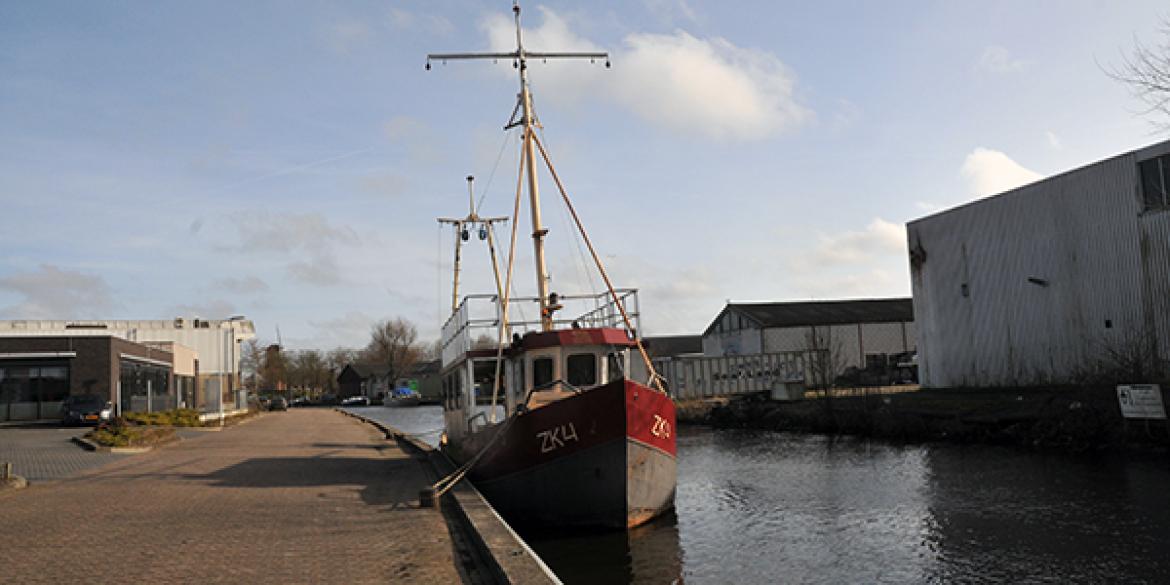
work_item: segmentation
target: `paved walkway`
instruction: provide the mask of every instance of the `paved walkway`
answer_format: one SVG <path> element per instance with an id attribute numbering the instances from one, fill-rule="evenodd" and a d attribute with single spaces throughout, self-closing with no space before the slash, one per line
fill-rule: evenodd
<path id="1" fill-rule="evenodd" d="M 85 427 L 38 426 L 34 427 L 0 427 L 0 462 L 13 462 L 14 473 L 24 477 L 31 482 L 37 482 L 65 478 L 87 469 L 121 459 L 124 455 L 87 451 L 72 442 L 70 437 L 82 435 L 92 429 Z"/>
<path id="2" fill-rule="evenodd" d="M 255 421 L 141 455 L 132 456 L 66 479 L 0 494 L 0 581 L 15 583 L 69 583 L 92 582 L 143 583 L 459 583 L 449 532 L 441 514 L 417 508 L 417 492 L 429 480 L 423 467 L 366 424 L 329 410 L 298 409 L 264 416 Z"/>

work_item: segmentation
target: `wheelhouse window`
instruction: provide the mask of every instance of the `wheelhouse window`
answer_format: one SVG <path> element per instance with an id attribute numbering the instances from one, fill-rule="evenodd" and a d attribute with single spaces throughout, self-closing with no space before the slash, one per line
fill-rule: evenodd
<path id="1" fill-rule="evenodd" d="M 1170 209 L 1170 154 L 1139 162 L 1139 177 L 1141 186 L 1143 211 Z"/>
<path id="2" fill-rule="evenodd" d="M 569 355 L 566 361 L 567 377 L 568 383 L 575 387 L 592 386 L 597 384 L 597 360 L 595 355 L 591 353 Z"/>
<path id="3" fill-rule="evenodd" d="M 624 361 L 622 353 L 611 353 L 607 355 L 607 382 L 611 382 L 625 378 L 624 369 Z"/>
<path id="4" fill-rule="evenodd" d="M 550 357 L 540 357 L 532 360 L 533 389 L 541 389 L 541 387 L 550 383 L 554 380 L 553 376 L 554 368 L 554 360 Z"/>

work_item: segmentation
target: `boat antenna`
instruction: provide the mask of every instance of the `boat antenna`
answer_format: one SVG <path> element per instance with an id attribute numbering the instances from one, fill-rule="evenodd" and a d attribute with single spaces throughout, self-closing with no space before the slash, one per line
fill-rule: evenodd
<path id="1" fill-rule="evenodd" d="M 542 331 L 550 331 L 553 327 L 553 314 L 559 307 L 549 294 L 549 278 L 545 259 L 544 238 L 549 231 L 542 226 L 536 168 L 536 153 L 534 129 L 540 126 L 534 115 L 527 74 L 528 59 L 587 59 L 593 62 L 603 58 L 606 68 L 610 66 L 609 55 L 605 52 L 534 52 L 525 50 L 522 39 L 521 10 L 518 2 L 514 2 L 513 9 L 516 31 L 516 49 L 512 52 L 427 54 L 426 70 L 430 70 L 432 61 L 444 62 L 454 60 L 493 59 L 511 59 L 519 74 L 520 88 L 517 104 L 505 129 L 519 126 L 523 128 L 523 156 L 525 163 L 532 220 L 532 231 L 538 295 L 541 308 Z"/>
<path id="2" fill-rule="evenodd" d="M 498 295 L 503 295 L 503 290 L 498 262 L 494 243 L 493 224 L 508 221 L 509 217 L 480 217 L 475 208 L 473 183 L 475 177 L 470 175 L 466 177 L 468 185 L 469 213 L 465 218 L 436 218 L 440 225 L 446 224 L 454 226 L 455 240 L 453 274 L 452 302 L 451 309 L 452 313 L 458 310 L 459 302 L 459 278 L 461 267 L 461 249 L 462 243 L 477 235 L 481 240 L 487 240 L 493 268 Z"/>

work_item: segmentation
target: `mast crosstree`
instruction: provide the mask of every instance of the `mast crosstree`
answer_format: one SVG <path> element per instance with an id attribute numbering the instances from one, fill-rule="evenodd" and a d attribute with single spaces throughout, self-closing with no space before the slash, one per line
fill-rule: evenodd
<path id="1" fill-rule="evenodd" d="M 426 69 L 430 70 L 432 59 L 443 62 L 455 60 L 511 59 L 519 72 L 520 90 L 516 107 L 506 128 L 523 126 L 523 157 L 526 170 L 532 221 L 532 235 L 536 268 L 538 296 L 540 300 L 542 330 L 549 331 L 553 329 L 553 313 L 559 307 L 554 296 L 550 294 L 549 279 L 545 257 L 544 239 L 549 230 L 542 225 L 539 192 L 536 170 L 536 138 L 533 130 L 539 125 L 534 116 L 527 74 L 527 63 L 529 59 L 587 59 L 593 62 L 604 58 L 606 67 L 610 66 L 608 52 L 532 52 L 524 49 L 520 19 L 521 10 L 518 3 L 514 3 L 513 8 L 516 30 L 516 50 L 511 52 L 481 53 L 444 53 L 427 55 Z M 520 114 L 520 120 L 515 119 L 516 112 Z"/>
<path id="2" fill-rule="evenodd" d="M 463 242 L 470 240 L 472 231 L 478 227 L 478 235 L 481 240 L 487 240 L 498 294 L 503 298 L 503 291 L 499 267 L 495 249 L 493 224 L 509 221 L 507 217 L 480 217 L 475 209 L 473 183 L 475 177 L 467 176 L 469 199 L 469 214 L 464 218 L 436 218 L 439 223 L 453 226 L 455 234 L 454 263 L 452 294 L 452 314 L 458 309 L 459 299 L 459 279 L 461 268 L 461 247 Z"/>

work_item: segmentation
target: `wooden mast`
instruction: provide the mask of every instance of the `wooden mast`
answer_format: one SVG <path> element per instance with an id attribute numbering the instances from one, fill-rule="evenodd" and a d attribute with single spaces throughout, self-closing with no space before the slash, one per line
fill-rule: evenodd
<path id="1" fill-rule="evenodd" d="M 534 131 L 540 125 L 535 119 L 527 76 L 527 62 L 529 58 L 548 59 L 605 59 L 606 66 L 609 67 L 608 52 L 563 52 L 551 53 L 526 51 L 523 46 L 519 4 L 514 2 L 513 9 L 516 28 L 516 51 L 504 53 L 476 53 L 428 54 L 426 68 L 431 69 L 430 60 L 438 61 L 481 59 L 511 59 L 519 72 L 520 88 L 517 107 L 513 114 L 518 112 L 522 115 L 520 121 L 512 120 L 506 125 L 507 129 L 523 126 L 523 156 L 526 168 L 532 223 L 532 233 L 537 282 L 537 288 L 540 305 L 542 330 L 549 331 L 553 326 L 553 312 L 556 308 L 550 297 L 549 280 L 545 258 L 544 238 L 549 231 L 542 226 L 536 165 L 536 151 Z"/>
<path id="2" fill-rule="evenodd" d="M 468 175 L 469 214 L 464 218 L 436 218 L 440 224 L 449 224 L 454 226 L 455 238 L 452 296 L 452 314 L 458 309 L 459 301 L 459 277 L 461 269 L 461 248 L 462 242 L 470 239 L 469 227 L 473 229 L 478 226 L 482 230 L 481 239 L 487 239 L 491 257 L 498 294 L 503 294 L 498 263 L 495 253 L 493 234 L 493 223 L 509 221 L 507 217 L 480 217 L 475 210 L 473 185 L 474 177 Z"/>

